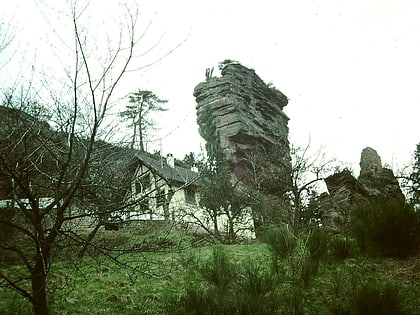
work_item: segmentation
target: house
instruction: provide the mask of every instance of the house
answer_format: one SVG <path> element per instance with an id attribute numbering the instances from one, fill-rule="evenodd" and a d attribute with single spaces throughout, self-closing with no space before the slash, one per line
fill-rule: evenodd
<path id="1" fill-rule="evenodd" d="M 166 157 L 154 157 L 146 152 L 138 153 L 133 164 L 134 174 L 132 180 L 127 209 L 120 218 L 124 221 L 165 221 L 174 223 L 194 232 L 213 233 L 215 224 L 220 232 L 225 233 L 229 227 L 229 216 L 223 213 L 218 213 L 215 217 L 200 206 L 200 189 L 204 181 L 196 168 L 189 168 L 176 162 L 171 154 Z M 235 222 L 235 229 L 239 231 L 238 237 L 247 238 L 255 238 L 254 227 L 251 210 L 247 208 L 245 215 L 241 217 L 241 221 Z"/>
<path id="2" fill-rule="evenodd" d="M 166 158 L 160 157 L 156 158 L 146 152 L 142 152 L 137 154 L 133 164 L 134 175 L 133 175 L 129 197 L 129 210 L 123 215 L 123 220 L 154 220 L 179 221 L 181 208 L 183 212 L 197 211 L 199 208 L 199 195 L 200 175 L 196 169 L 175 165 L 175 161 L 172 155 L 168 155 Z"/>

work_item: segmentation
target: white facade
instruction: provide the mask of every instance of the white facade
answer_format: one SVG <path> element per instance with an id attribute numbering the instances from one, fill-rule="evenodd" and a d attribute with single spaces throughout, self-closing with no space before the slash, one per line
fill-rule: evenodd
<path id="1" fill-rule="evenodd" d="M 122 218 L 125 221 L 162 221 L 166 220 L 176 223 L 193 231 L 203 233 L 214 231 L 215 219 L 217 223 L 218 230 L 222 233 L 229 230 L 229 219 L 228 215 L 221 213 L 213 217 L 204 209 L 199 206 L 200 196 L 199 182 L 200 178 L 198 173 L 184 168 L 178 167 L 171 163 L 163 163 L 144 156 L 143 159 L 140 159 L 134 174 L 131 186 L 131 191 L 128 210 L 123 213 Z M 239 237 L 244 238 L 251 239 L 255 238 L 253 219 L 251 209 L 245 209 L 241 212 L 241 216 L 233 220 L 235 229 Z"/>

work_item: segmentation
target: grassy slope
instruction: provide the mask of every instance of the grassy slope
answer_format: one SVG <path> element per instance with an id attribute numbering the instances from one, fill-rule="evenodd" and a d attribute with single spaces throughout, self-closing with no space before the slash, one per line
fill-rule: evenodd
<path id="1" fill-rule="evenodd" d="M 193 271 L 197 263 L 210 256 L 212 249 L 211 245 L 177 252 L 130 254 L 124 257 L 124 261 L 130 266 L 137 269 L 136 271 L 118 266 L 103 257 L 97 259 L 87 258 L 82 261 L 59 261 L 53 266 L 49 283 L 52 310 L 56 314 L 163 314 L 165 300 L 169 295 L 180 294 L 191 281 L 197 281 Z M 322 262 L 320 273 L 305 291 L 306 312 L 314 314 L 328 314 L 330 308 L 339 298 L 344 304 L 346 299 L 350 298 L 355 288 L 365 282 L 373 281 L 386 282 L 390 281 L 398 287 L 403 297 L 403 303 L 406 310 L 413 315 L 420 311 L 420 286 L 419 279 L 420 258 L 416 257 L 406 261 L 384 260 L 361 258 L 355 258 L 337 262 Z M 268 265 L 270 261 L 270 252 L 265 244 L 252 244 L 250 245 L 230 245 L 224 247 L 234 263 L 241 263 L 251 260 L 256 260 Z M 30 314 L 31 310 L 30 305 L 15 294 L 0 288 L 0 314 Z"/>

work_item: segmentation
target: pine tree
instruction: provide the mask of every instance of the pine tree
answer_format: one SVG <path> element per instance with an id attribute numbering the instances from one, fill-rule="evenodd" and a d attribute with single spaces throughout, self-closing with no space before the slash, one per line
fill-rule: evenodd
<path id="1" fill-rule="evenodd" d="M 167 103 L 167 100 L 160 99 L 157 95 L 150 91 L 140 89 L 129 95 L 129 103 L 126 107 L 125 110 L 119 113 L 120 116 L 129 121 L 129 127 L 134 129 L 133 131 L 130 148 L 135 148 L 135 146 L 142 151 L 145 151 L 144 143 L 145 141 L 145 133 L 155 125 L 155 121 L 149 115 L 154 112 L 164 111 L 168 110 L 161 105 Z"/>

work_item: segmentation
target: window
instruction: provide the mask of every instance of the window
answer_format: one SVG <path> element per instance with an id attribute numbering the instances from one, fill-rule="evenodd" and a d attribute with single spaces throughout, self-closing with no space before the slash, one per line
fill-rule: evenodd
<path id="1" fill-rule="evenodd" d="M 136 180 L 135 183 L 135 193 L 137 193 L 137 194 L 142 192 L 142 186 L 140 182 Z"/>
<path id="2" fill-rule="evenodd" d="M 142 185 L 144 190 L 149 189 L 151 185 L 150 174 L 146 174 L 146 175 L 140 178 L 140 181 Z"/>
<path id="3" fill-rule="evenodd" d="M 135 191 L 137 194 L 142 193 L 151 187 L 151 185 L 150 174 L 146 174 L 135 181 Z"/>
<path id="4" fill-rule="evenodd" d="M 186 203 L 192 204 L 196 204 L 196 192 L 195 188 L 191 187 L 186 187 L 184 191 L 185 195 L 185 199 Z"/>

